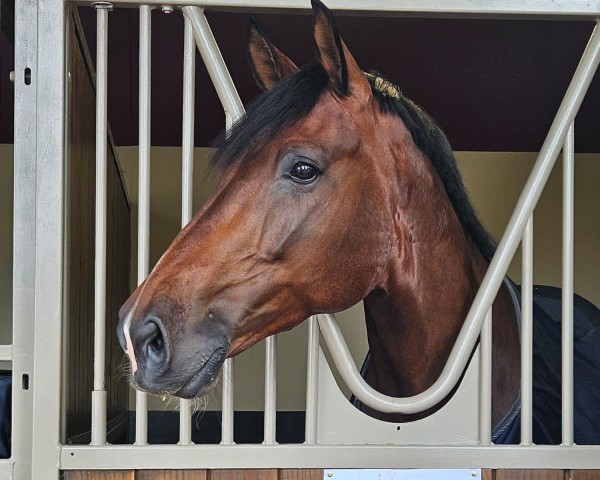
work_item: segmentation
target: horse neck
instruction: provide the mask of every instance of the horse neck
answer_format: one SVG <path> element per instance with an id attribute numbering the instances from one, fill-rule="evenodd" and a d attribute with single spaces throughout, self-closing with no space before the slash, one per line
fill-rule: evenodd
<path id="1" fill-rule="evenodd" d="M 440 375 L 488 266 L 487 262 L 469 236 L 463 229 L 435 172 L 430 171 L 429 188 L 412 188 L 410 201 L 404 202 L 401 214 L 395 214 L 397 236 L 386 277 L 380 289 L 373 291 L 365 300 L 365 308 L 368 337 L 372 361 L 372 383 L 381 392 L 395 397 L 415 395 L 430 387 Z M 511 298 L 504 286 L 494 304 L 493 348 L 499 359 L 493 366 L 493 383 L 500 386 L 493 404 L 493 421 L 498 422 L 514 400 L 518 386 L 518 375 L 513 375 L 518 369 L 518 335 Z"/>

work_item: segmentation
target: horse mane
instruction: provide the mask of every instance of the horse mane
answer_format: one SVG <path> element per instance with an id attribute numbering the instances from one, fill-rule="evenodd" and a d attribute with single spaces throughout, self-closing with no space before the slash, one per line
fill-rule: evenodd
<path id="1" fill-rule="evenodd" d="M 496 243 L 479 219 L 470 199 L 465 186 L 452 149 L 446 136 L 429 115 L 413 102 L 402 94 L 399 88 L 376 72 L 372 71 L 365 74 L 372 88 L 375 97 L 384 112 L 397 114 L 402 120 L 418 148 L 429 158 L 442 181 L 450 201 L 463 227 L 469 234 L 486 259 L 491 260 L 496 250 Z"/>
<path id="2" fill-rule="evenodd" d="M 284 130 L 310 113 L 328 84 L 328 76 L 320 63 L 312 63 L 279 81 L 273 89 L 258 97 L 248 108 L 245 116 L 238 120 L 227 134 L 222 135 L 215 145 L 217 149 L 211 160 L 211 168 L 219 173 L 253 155 L 248 155 L 258 146 L 273 139 Z M 402 94 L 396 86 L 376 72 L 366 72 L 365 75 L 383 112 L 398 115 L 406 126 L 418 148 L 430 159 L 442 182 L 452 205 L 463 227 L 471 237 L 482 254 L 489 260 L 494 256 L 496 244 L 479 219 L 467 192 L 450 145 L 444 133 L 422 109 Z"/>

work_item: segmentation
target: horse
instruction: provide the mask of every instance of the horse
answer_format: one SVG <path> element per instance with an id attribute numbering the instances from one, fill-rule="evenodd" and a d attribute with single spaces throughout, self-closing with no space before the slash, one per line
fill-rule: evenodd
<path id="1" fill-rule="evenodd" d="M 268 336 L 293 328 L 311 315 L 340 312 L 363 300 L 369 347 L 368 382 L 381 393 L 396 397 L 414 396 L 430 387 L 440 374 L 497 246 L 478 218 L 466 190 L 447 138 L 430 117 L 381 74 L 362 71 L 340 36 L 332 13 L 318 0 L 313 0 L 314 36 L 318 54 L 313 62 L 300 68 L 272 44 L 256 21 L 251 18 L 248 29 L 248 55 L 255 79 L 263 92 L 249 107 L 245 116 L 219 141 L 211 166 L 219 175 L 218 186 L 191 222 L 178 234 L 150 274 L 121 308 L 117 333 L 122 346 L 131 361 L 134 387 L 145 391 L 191 398 L 208 394 L 226 358 L 237 355 Z M 492 420 L 495 432 L 505 431 L 519 400 L 520 332 L 511 282 L 503 283 L 493 304 Z M 419 415 L 379 415 L 384 420 L 411 421 L 441 409 L 445 401 Z"/>

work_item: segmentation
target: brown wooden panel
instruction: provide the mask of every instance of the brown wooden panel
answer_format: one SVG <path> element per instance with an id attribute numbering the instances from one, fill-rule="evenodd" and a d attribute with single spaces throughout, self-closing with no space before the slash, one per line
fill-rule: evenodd
<path id="1" fill-rule="evenodd" d="M 565 472 L 561 470 L 525 469 L 504 469 L 495 471 L 495 480 L 565 480 Z"/>
<path id="2" fill-rule="evenodd" d="M 323 480 L 323 469 L 280 469 L 279 472 L 279 480 Z"/>
<path id="3" fill-rule="evenodd" d="M 569 480 L 600 480 L 600 470 L 571 470 L 567 472 L 566 478 Z"/>
<path id="4" fill-rule="evenodd" d="M 491 469 L 482 469 L 482 480 L 495 480 L 495 471 Z"/>
<path id="5" fill-rule="evenodd" d="M 278 471 L 275 469 L 227 469 L 225 470 L 208 470 L 208 480 L 278 480 Z"/>
<path id="6" fill-rule="evenodd" d="M 136 480 L 207 480 L 207 474 L 206 470 L 145 470 L 137 472 Z"/>
<path id="7" fill-rule="evenodd" d="M 65 480 L 135 480 L 135 471 L 119 471 L 89 470 L 87 471 L 69 471 L 65 472 Z"/>

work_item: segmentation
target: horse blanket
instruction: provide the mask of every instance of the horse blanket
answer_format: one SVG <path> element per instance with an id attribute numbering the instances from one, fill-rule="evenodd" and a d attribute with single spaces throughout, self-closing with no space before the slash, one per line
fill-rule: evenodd
<path id="1" fill-rule="evenodd" d="M 562 440 L 562 414 L 561 329 L 562 309 L 561 289 L 555 287 L 538 285 L 534 286 L 533 303 L 533 420 L 532 431 L 534 444 L 560 444 Z M 574 438 L 576 445 L 600 445 L 600 310 L 581 296 L 575 294 L 574 299 Z M 520 398 L 518 397 L 513 406 L 498 425 L 493 428 L 492 439 L 496 444 L 518 444 L 520 440 Z M 508 278 L 504 282 L 508 288 L 512 297 L 519 326 L 521 322 L 520 288 Z M 369 352 L 361 370 L 361 375 L 366 379 L 373 376 L 369 374 L 371 362 Z M 360 401 L 353 397 L 352 402 L 358 409 L 365 409 Z"/>

